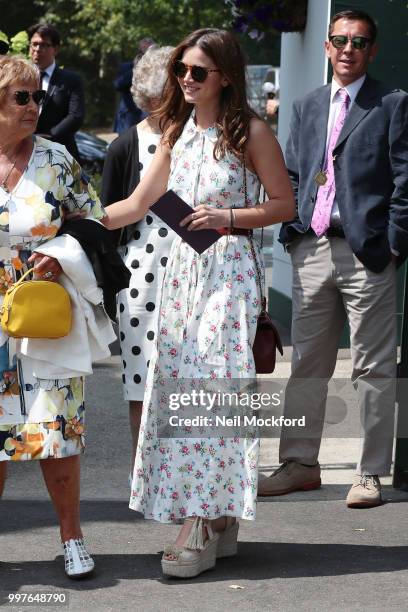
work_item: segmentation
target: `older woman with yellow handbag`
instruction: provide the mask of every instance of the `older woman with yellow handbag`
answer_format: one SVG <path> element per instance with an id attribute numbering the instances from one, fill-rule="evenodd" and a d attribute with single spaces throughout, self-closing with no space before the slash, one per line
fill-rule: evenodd
<path id="1" fill-rule="evenodd" d="M 79 211 L 94 219 L 102 218 L 104 213 L 99 201 L 77 163 L 61 144 L 51 142 L 34 135 L 41 104 L 44 100 L 45 92 L 39 89 L 40 79 L 38 69 L 26 60 L 9 56 L 0 56 L 0 307 L 8 290 L 33 264 L 36 278 L 57 282 L 62 270 L 56 258 L 36 252 L 57 234 L 65 213 Z M 83 543 L 79 514 L 80 456 L 84 449 L 84 413 L 83 378 L 79 376 L 36 378 L 31 360 L 21 349 L 22 341 L 11 336 L 28 335 L 28 331 L 13 333 L 10 316 L 18 311 L 18 303 L 12 300 L 8 294 L 6 306 L 11 304 L 11 311 L 4 308 L 0 333 L 0 496 L 4 488 L 7 463 L 39 460 L 47 487 L 58 516 L 65 558 L 65 572 L 71 577 L 81 577 L 93 571 L 94 563 Z M 52 353 L 54 341 L 42 340 Z M 17 287 L 11 293 L 17 297 Z"/>

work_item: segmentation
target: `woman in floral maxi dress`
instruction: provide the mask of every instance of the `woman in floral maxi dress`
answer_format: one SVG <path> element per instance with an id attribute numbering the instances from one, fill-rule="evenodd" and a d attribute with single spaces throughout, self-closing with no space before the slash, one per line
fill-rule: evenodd
<path id="1" fill-rule="evenodd" d="M 151 360 L 146 388 L 140 440 L 135 465 L 130 507 L 160 522 L 186 519 L 174 545 L 166 547 L 162 561 L 163 573 L 174 576 L 192 577 L 213 566 L 217 556 L 228 556 L 236 552 L 237 518 L 255 519 L 258 441 L 250 438 L 229 437 L 191 438 L 160 438 L 157 432 L 163 418 L 160 396 L 170 381 L 224 380 L 255 377 L 252 349 L 260 306 L 260 297 L 248 230 L 289 219 L 294 215 L 293 196 L 280 149 L 269 127 L 250 110 L 246 100 L 244 63 L 240 49 L 233 36 L 226 31 L 206 29 L 193 32 L 174 50 L 169 67 L 169 79 L 159 113 L 164 136 L 147 175 L 130 197 L 109 207 L 107 225 L 112 229 L 139 218 L 168 189 L 172 189 L 196 210 L 182 222 L 192 231 L 208 228 L 229 228 L 229 232 L 200 255 L 177 236 L 172 245 L 163 284 L 158 328 L 156 332 L 156 351 Z M 270 200 L 256 207 L 261 182 L 265 188 Z M 261 253 L 255 244 L 256 257 L 262 267 Z"/>

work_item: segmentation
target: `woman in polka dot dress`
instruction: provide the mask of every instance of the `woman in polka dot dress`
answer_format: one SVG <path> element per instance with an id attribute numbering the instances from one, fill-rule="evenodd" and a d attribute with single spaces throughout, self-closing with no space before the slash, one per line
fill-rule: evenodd
<path id="1" fill-rule="evenodd" d="M 192 577 L 214 566 L 216 557 L 236 554 L 237 517 L 254 520 L 256 504 L 258 441 L 250 437 L 160 437 L 159 430 L 166 421 L 166 394 L 174 381 L 187 390 L 202 380 L 217 381 L 229 392 L 228 379 L 246 379 L 256 377 L 252 349 L 260 306 L 260 294 L 248 230 L 291 219 L 295 211 L 293 195 L 280 148 L 269 126 L 249 108 L 246 97 L 244 60 L 238 44 L 232 34 L 223 30 L 204 29 L 192 33 L 176 48 L 171 57 L 169 76 L 158 112 L 164 135 L 146 176 L 129 199 L 110 206 L 105 224 L 112 229 L 140 217 L 170 187 L 195 209 L 183 222 L 192 232 L 207 228 L 225 228 L 217 242 L 200 255 L 177 236 L 170 250 L 163 284 L 157 335 L 147 381 L 140 437 L 134 469 L 130 507 L 160 522 L 186 519 L 175 543 L 165 548 L 161 566 L 166 575 Z M 265 203 L 257 205 L 261 182 L 270 198 Z M 258 245 L 253 246 L 262 270 L 262 258 Z M 198 406 L 197 415 L 203 415 L 202 407 Z"/>
<path id="2" fill-rule="evenodd" d="M 129 401 L 129 416 L 132 440 L 131 470 L 133 470 L 141 417 L 146 378 L 157 325 L 158 313 L 158 301 L 168 254 L 175 235 L 154 213 L 149 213 L 135 225 L 126 229 L 130 239 L 121 250 L 125 263 L 132 273 L 129 288 L 119 293 L 119 324 L 124 398 Z M 101 198 L 104 204 L 108 205 L 129 195 L 147 171 L 161 137 L 158 121 L 149 115 L 145 120 L 128 130 L 113 142 L 109 148 L 104 167 Z M 136 105 L 144 111 L 149 113 L 158 105 L 167 75 L 166 65 L 174 48 L 151 46 L 135 66 L 131 91 Z"/>

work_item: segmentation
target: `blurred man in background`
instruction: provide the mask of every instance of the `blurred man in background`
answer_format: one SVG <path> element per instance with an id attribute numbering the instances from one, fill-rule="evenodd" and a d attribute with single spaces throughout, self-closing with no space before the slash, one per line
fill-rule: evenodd
<path id="1" fill-rule="evenodd" d="M 80 162 L 79 155 L 74 136 L 83 123 L 85 111 L 84 92 L 82 81 L 78 74 L 58 67 L 55 60 L 60 48 L 60 36 L 56 28 L 48 24 L 36 24 L 27 29 L 30 40 L 30 56 L 33 62 L 41 70 L 41 89 L 46 91 L 47 95 L 41 109 L 37 129 L 38 134 L 48 139 L 65 145 L 69 152 Z"/>
<path id="2" fill-rule="evenodd" d="M 129 128 L 138 123 L 147 116 L 145 113 L 135 105 L 131 92 L 132 78 L 134 65 L 137 63 L 149 47 L 155 43 L 154 39 L 146 37 L 140 40 L 138 46 L 138 53 L 133 61 L 128 61 L 120 64 L 117 76 L 113 83 L 115 90 L 121 93 L 120 101 L 115 115 L 113 131 L 119 134 L 123 133 Z"/>

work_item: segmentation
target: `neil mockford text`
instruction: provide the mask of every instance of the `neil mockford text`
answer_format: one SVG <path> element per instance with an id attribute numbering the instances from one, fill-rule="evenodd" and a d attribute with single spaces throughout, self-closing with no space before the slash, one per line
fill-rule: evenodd
<path id="1" fill-rule="evenodd" d="M 213 427 L 211 426 L 234 427 L 248 426 L 257 427 L 306 427 L 305 416 L 297 418 L 286 418 L 282 416 L 277 417 L 273 416 L 267 417 L 261 417 L 257 414 L 251 415 L 236 415 L 232 416 L 216 415 L 212 417 L 208 416 L 199 415 L 192 417 L 182 417 L 176 414 L 169 417 L 168 421 L 170 426 L 179 427 Z"/>

